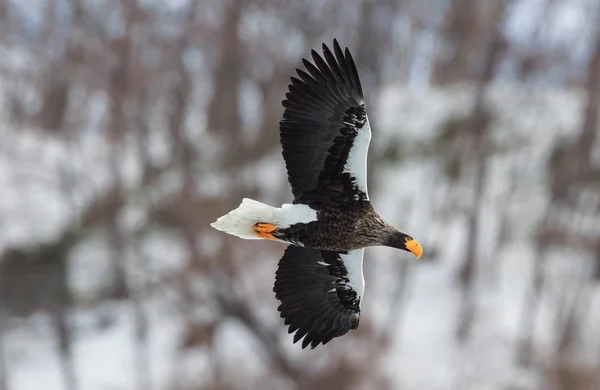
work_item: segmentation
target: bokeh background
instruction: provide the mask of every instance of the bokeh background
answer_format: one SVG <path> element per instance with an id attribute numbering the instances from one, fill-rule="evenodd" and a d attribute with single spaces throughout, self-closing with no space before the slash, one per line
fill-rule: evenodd
<path id="1" fill-rule="evenodd" d="M 0 0 L 0 390 L 232 389 L 600 390 L 600 0 L 169 0 Z M 274 205 L 292 201 L 279 144 L 278 124 L 289 77 L 309 51 L 335 38 L 352 49 L 367 96 L 373 135 L 369 157 L 369 184 L 372 201 L 385 219 L 417 238 L 425 248 L 422 260 L 389 248 L 369 248 L 365 257 L 366 290 L 360 329 L 315 350 L 300 350 L 279 318 L 272 287 L 283 244 L 241 240 L 212 230 L 208 224 L 249 197 Z"/>

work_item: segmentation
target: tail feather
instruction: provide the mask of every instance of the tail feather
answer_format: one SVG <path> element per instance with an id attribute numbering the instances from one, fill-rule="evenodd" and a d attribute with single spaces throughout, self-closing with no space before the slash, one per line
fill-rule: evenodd
<path id="1" fill-rule="evenodd" d="M 308 223 L 317 220 L 316 211 L 306 205 L 300 204 L 284 204 L 281 208 L 273 207 L 268 205 L 248 198 L 244 198 L 240 206 L 227 214 L 217 219 L 211 226 L 216 229 L 239 237 L 245 239 L 262 239 L 256 233 L 253 228 L 255 224 L 259 222 L 273 224 L 279 229 L 288 227 L 297 223 Z"/>
<path id="2" fill-rule="evenodd" d="M 253 229 L 254 225 L 259 222 L 269 222 L 273 223 L 280 220 L 281 209 L 247 198 L 243 198 L 241 205 L 227 214 L 217 219 L 211 226 L 216 229 L 245 239 L 260 239 L 261 237 L 257 236 Z"/>

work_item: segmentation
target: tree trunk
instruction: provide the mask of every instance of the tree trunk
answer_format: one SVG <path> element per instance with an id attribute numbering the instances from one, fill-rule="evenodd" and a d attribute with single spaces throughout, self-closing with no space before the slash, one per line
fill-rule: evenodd
<path id="1" fill-rule="evenodd" d="M 444 24 L 442 28 L 441 47 L 438 57 L 435 63 L 432 78 L 434 83 L 441 85 L 449 84 L 471 79 L 474 74 L 471 63 L 474 55 L 479 52 L 477 31 L 479 30 L 478 24 L 480 16 L 480 11 L 476 0 L 452 0 L 444 20 Z"/>
<path id="2" fill-rule="evenodd" d="M 598 117 L 600 105 L 600 34 L 598 34 L 593 54 L 588 67 L 588 76 L 587 91 L 588 99 L 584 115 L 584 121 L 582 131 L 578 140 L 579 150 L 585 151 L 584 155 L 589 156 L 597 136 L 598 132 Z"/>
<path id="3" fill-rule="evenodd" d="M 6 323 L 8 318 L 4 308 L 0 306 L 0 390 L 9 390 L 8 383 L 8 368 L 6 363 L 6 359 L 4 345 L 4 340 L 6 329 Z"/>
<path id="4" fill-rule="evenodd" d="M 459 316 L 459 323 L 457 329 L 457 339 L 464 341 L 469 337 L 475 314 L 474 292 L 477 255 L 477 247 L 479 240 L 481 209 L 485 185 L 485 179 L 487 172 L 487 160 L 489 152 L 489 145 L 488 124 L 490 119 L 484 102 L 487 87 L 494 75 L 496 65 L 501 54 L 502 42 L 500 23 L 506 5 L 505 1 L 498 1 L 493 10 L 493 23 L 488 36 L 482 70 L 478 79 L 475 102 L 475 106 L 468 124 L 468 132 L 473 138 L 474 157 L 473 168 L 473 202 L 470 209 L 467 227 L 467 238 L 465 260 L 460 270 L 460 281 L 462 288 L 462 304 Z"/>
<path id="5" fill-rule="evenodd" d="M 78 388 L 77 380 L 73 358 L 71 333 L 69 328 L 67 315 L 68 311 L 63 302 L 58 302 L 56 307 L 52 309 L 50 314 L 55 332 L 56 332 L 58 354 L 60 357 L 61 370 L 63 378 L 64 388 L 67 390 L 77 390 Z"/>
<path id="6" fill-rule="evenodd" d="M 522 333 L 517 348 L 517 360 L 520 365 L 527 367 L 533 365 L 533 354 L 534 336 L 535 322 L 537 315 L 537 310 L 545 282 L 543 270 L 543 266 L 546 255 L 545 250 L 538 244 L 536 256 L 533 263 L 534 268 L 532 272 L 533 278 L 532 283 L 532 289 L 526 297 L 521 318 L 521 324 L 520 329 Z"/>
<path id="7" fill-rule="evenodd" d="M 219 57 L 214 76 L 212 96 L 208 109 L 207 115 L 208 130 L 215 133 L 222 133 L 234 140 L 240 132 L 241 122 L 238 100 L 243 58 L 240 52 L 241 48 L 241 43 L 239 38 L 238 27 L 242 12 L 243 5 L 241 0 L 230 0 L 228 5 L 220 34 Z"/>

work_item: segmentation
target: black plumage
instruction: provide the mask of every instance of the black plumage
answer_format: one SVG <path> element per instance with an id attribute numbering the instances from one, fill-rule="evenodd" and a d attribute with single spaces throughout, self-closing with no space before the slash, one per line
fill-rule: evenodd
<path id="1" fill-rule="evenodd" d="M 348 203 L 339 207 L 326 206 L 317 212 L 318 220 L 307 224 L 301 223 L 295 224 L 287 228 L 281 229 L 274 232 L 274 236 L 284 241 L 307 247 L 333 251 L 344 251 L 363 248 L 368 246 L 381 245 L 383 240 L 387 240 L 387 232 L 392 233 L 391 227 L 378 217 L 369 201 L 363 200 Z"/>
<path id="2" fill-rule="evenodd" d="M 294 203 L 302 203 L 318 209 L 351 203 L 356 199 L 367 199 L 367 195 L 358 188 L 352 175 L 343 171 L 356 136 L 367 124 L 366 111 L 362 89 L 355 64 L 348 49 L 343 52 L 336 40 L 334 40 L 334 55 L 324 43 L 323 46 L 324 60 L 315 50 L 311 52 L 315 65 L 306 60 L 302 61 L 308 72 L 296 68 L 299 78 L 292 77 L 286 98 L 282 103 L 285 108 L 280 127 L 280 136 L 289 179 L 294 197 Z"/>
<path id="3" fill-rule="evenodd" d="M 346 266 L 340 257 L 346 253 L 310 249 L 291 245 L 287 248 L 283 257 L 279 262 L 274 289 L 276 297 L 282 302 L 278 309 L 285 320 L 285 324 L 289 326 L 289 333 L 296 332 L 294 336 L 295 343 L 304 337 L 302 344 L 303 349 L 309 345 L 313 348 L 321 343 L 325 344 L 335 337 L 342 336 L 350 330 L 358 327 L 360 308 L 360 298 L 350 283 Z"/>

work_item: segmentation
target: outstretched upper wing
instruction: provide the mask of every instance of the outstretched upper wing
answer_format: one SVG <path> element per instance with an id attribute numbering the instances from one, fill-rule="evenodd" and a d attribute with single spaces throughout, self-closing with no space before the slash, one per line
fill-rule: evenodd
<path id="1" fill-rule="evenodd" d="M 302 348 L 311 345 L 312 349 L 321 343 L 325 344 L 335 337 L 341 336 L 358 327 L 359 321 L 361 298 L 364 291 L 364 282 L 362 268 L 364 249 L 350 251 L 346 253 L 316 250 L 290 245 L 279 262 L 274 289 L 276 297 L 282 302 L 278 309 L 289 328 L 289 333 L 295 332 L 294 343 L 303 338 Z"/>
<path id="2" fill-rule="evenodd" d="M 362 199 L 368 199 L 366 176 L 366 161 L 371 132 L 366 112 L 363 93 L 356 67 L 348 48 L 344 53 L 335 39 L 332 52 L 323 43 L 323 58 L 314 49 L 311 53 L 314 65 L 304 58 L 303 63 L 307 71 L 296 69 L 299 78 L 292 77 L 286 99 L 282 102 L 285 109 L 280 126 L 280 133 L 283 153 L 294 198 L 294 203 L 305 203 L 317 208 L 327 205 L 338 205 Z"/>

